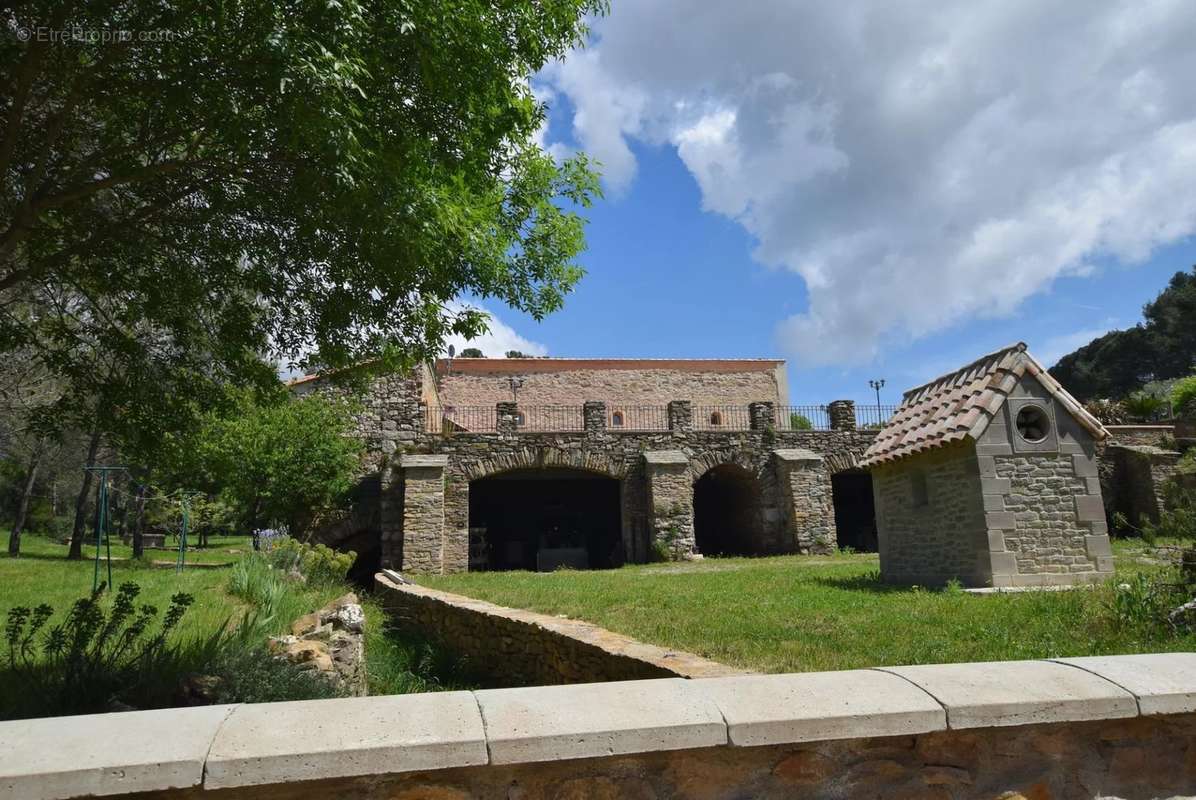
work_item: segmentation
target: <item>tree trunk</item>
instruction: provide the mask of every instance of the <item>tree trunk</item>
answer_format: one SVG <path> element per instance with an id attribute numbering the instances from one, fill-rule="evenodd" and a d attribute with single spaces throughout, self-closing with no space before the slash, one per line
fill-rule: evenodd
<path id="1" fill-rule="evenodd" d="M 144 514 L 146 498 L 146 487 L 143 485 L 138 485 L 135 515 L 133 523 L 132 538 L 133 558 L 141 559 L 143 555 L 143 544 Z"/>
<path id="2" fill-rule="evenodd" d="M 42 456 L 42 448 L 36 447 L 28 465 L 28 470 L 8 544 L 8 552 L 10 556 L 19 556 L 21 535 L 27 519 L 28 510 Z"/>
<path id="3" fill-rule="evenodd" d="M 82 545 L 85 534 L 87 503 L 92 481 L 92 474 L 91 470 L 85 470 L 83 482 L 76 501 L 74 521 L 68 557 L 74 561 L 82 558 Z M 98 428 L 93 430 L 89 442 L 86 466 L 93 466 L 99 449 L 101 434 Z"/>

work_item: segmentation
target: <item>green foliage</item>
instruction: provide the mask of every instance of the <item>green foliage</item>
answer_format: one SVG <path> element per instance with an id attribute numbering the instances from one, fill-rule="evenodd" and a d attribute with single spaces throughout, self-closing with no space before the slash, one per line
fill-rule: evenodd
<path id="1" fill-rule="evenodd" d="M 813 430 L 813 424 L 809 418 L 802 414 L 797 412 L 790 413 L 790 430 Z"/>
<path id="2" fill-rule="evenodd" d="M 214 662 L 208 671 L 217 678 L 213 699 L 214 703 L 253 703 L 276 702 L 304 699 L 322 699 L 343 696 L 344 692 L 317 673 L 286 660 L 273 657 L 264 647 L 250 648 L 227 651 Z"/>
<path id="3" fill-rule="evenodd" d="M 227 587 L 230 594 L 241 598 L 268 615 L 274 615 L 280 607 L 286 593 L 286 588 L 275 569 L 263 555 L 252 553 L 236 562 L 231 569 Z"/>
<path id="4" fill-rule="evenodd" d="M 1190 598 L 1182 591 L 1182 587 L 1175 582 L 1174 570 L 1167 570 L 1159 574 L 1138 573 L 1127 580 L 1114 579 L 1111 591 L 1105 601 L 1113 624 L 1119 630 L 1130 632 L 1153 632 L 1164 635 L 1170 631 L 1169 613 Z"/>
<path id="5" fill-rule="evenodd" d="M 1164 398 L 1141 391 L 1137 391 L 1124 398 L 1121 403 L 1130 418 L 1139 422 L 1149 422 L 1155 420 L 1161 412 L 1166 409 L 1166 402 Z"/>
<path id="6" fill-rule="evenodd" d="M 1191 374 L 1196 367 L 1196 266 L 1190 272 L 1177 272 L 1155 300 L 1146 304 L 1143 310 L 1144 322 L 1134 328 L 1109 332 L 1061 359 L 1049 372 L 1082 401 L 1098 397 L 1123 397 L 1152 381 L 1169 379 Z"/>
<path id="7" fill-rule="evenodd" d="M 459 354 L 460 357 L 465 358 L 485 358 L 484 352 L 480 349 L 475 347 L 466 347 Z"/>
<path id="8" fill-rule="evenodd" d="M 145 693 L 179 676 L 177 668 L 196 650 L 167 642 L 194 599 L 191 595 L 176 592 L 156 631 L 151 631 L 159 610 L 150 604 L 136 605 L 140 587 L 129 581 L 121 585 L 109 609 L 102 601 L 103 588 L 76 601 L 64 620 L 47 628 L 55 610 L 46 603 L 33 609 L 23 606 L 12 607 L 7 614 L 6 635 L 8 654 L 6 681 L 15 682 L 14 698 L 27 698 L 47 714 L 80 713 L 105 710 L 111 703 L 132 698 L 136 692 Z"/>
<path id="9" fill-rule="evenodd" d="M 356 558 L 356 554 L 352 551 L 339 552 L 323 544 L 311 545 L 283 535 L 273 542 L 268 555 L 271 565 L 285 572 L 297 571 L 309 582 L 317 584 L 343 583 Z"/>
<path id="10" fill-rule="evenodd" d="M 1196 374 L 1177 381 L 1173 386 L 1171 392 L 1171 400 L 1174 411 L 1177 416 L 1196 417 Z"/>
<path id="11" fill-rule="evenodd" d="M 343 507 L 359 468 L 362 445 L 355 433 L 350 404 L 318 394 L 266 404 L 257 403 L 247 395 L 241 396 L 235 412 L 227 414 L 209 413 L 194 436 L 172 437 L 174 462 L 164 465 L 169 483 L 200 489 L 218 497 L 222 503 L 233 509 L 246 529 L 255 529 L 267 522 L 281 522 L 298 534 L 322 516 Z"/>
<path id="12" fill-rule="evenodd" d="M 584 221 L 577 212 L 599 193 L 597 179 L 584 155 L 558 163 L 534 141 L 546 115 L 527 79 L 584 40 L 586 15 L 605 12 L 604 0 L 550 0 L 498 4 L 483 0 L 365 4 L 354 0 L 297 7 L 245 2 L 206 6 L 137 0 L 121 4 L 68 2 L 22 5 L 13 21 L 26 28 L 168 31 L 170 42 L 74 42 L 62 46 L 0 38 L 0 73 L 10 78 L 0 170 L 5 176 L 0 193 L 0 349 L 38 352 L 65 381 L 56 419 L 87 418 L 99 407 L 103 423 L 131 447 L 154 451 L 162 431 L 184 427 L 197 411 L 219 401 L 223 384 L 272 386 L 275 358 L 336 369 L 380 356 L 389 366 L 436 354 L 448 335 L 476 336 L 486 328 L 485 314 L 449 304 L 460 296 L 493 297 L 538 318 L 557 310 L 581 274 Z"/>

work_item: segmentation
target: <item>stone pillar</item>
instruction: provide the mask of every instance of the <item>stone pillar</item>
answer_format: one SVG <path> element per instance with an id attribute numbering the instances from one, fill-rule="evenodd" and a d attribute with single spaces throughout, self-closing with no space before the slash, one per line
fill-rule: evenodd
<path id="1" fill-rule="evenodd" d="M 856 429 L 856 419 L 854 402 L 850 400 L 834 400 L 827 406 L 831 430 L 851 431 Z"/>
<path id="2" fill-rule="evenodd" d="M 776 420 L 776 410 L 774 402 L 753 402 L 749 404 L 749 418 L 751 430 L 763 430 L 775 428 Z"/>
<path id="3" fill-rule="evenodd" d="M 380 495 L 379 499 L 380 523 L 381 567 L 392 569 L 401 569 L 403 564 L 403 530 L 404 488 L 401 470 L 396 459 L 382 465 L 380 475 Z"/>
<path id="4" fill-rule="evenodd" d="M 518 410 L 517 403 L 513 402 L 498 402 L 496 405 L 496 429 L 499 434 L 515 434 L 518 430 Z"/>
<path id="5" fill-rule="evenodd" d="M 693 407 L 691 401 L 677 400 L 668 402 L 667 409 L 668 426 L 669 430 L 689 431 L 693 430 Z"/>
<path id="6" fill-rule="evenodd" d="M 696 550 L 693 517 L 693 483 L 687 456 L 682 451 L 648 451 L 643 454 L 648 492 L 649 526 L 650 539 L 649 557 L 666 556 L 672 560 L 691 558 Z"/>
<path id="7" fill-rule="evenodd" d="M 599 434 L 605 431 L 607 423 L 606 408 L 606 404 L 601 401 L 585 401 L 583 404 L 583 425 L 586 435 Z"/>
<path id="8" fill-rule="evenodd" d="M 403 540 L 402 547 L 403 569 L 410 572 L 443 573 L 445 564 L 445 478 L 444 474 L 448 461 L 448 455 L 413 455 L 401 456 L 401 466 L 403 478 Z"/>
<path id="9" fill-rule="evenodd" d="M 778 488 L 788 521 L 790 538 L 794 548 L 801 553 L 829 554 L 837 549 L 837 534 L 835 526 L 831 481 L 821 455 L 805 449 L 773 450 Z"/>

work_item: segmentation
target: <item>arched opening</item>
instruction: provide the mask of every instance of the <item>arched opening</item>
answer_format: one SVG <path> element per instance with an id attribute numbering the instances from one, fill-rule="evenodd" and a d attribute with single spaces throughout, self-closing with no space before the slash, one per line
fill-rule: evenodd
<path id="1" fill-rule="evenodd" d="M 620 411 L 615 411 L 612 415 L 611 423 L 613 427 L 622 427 L 624 424 L 624 414 Z"/>
<path id="2" fill-rule="evenodd" d="M 758 480 L 750 471 L 734 464 L 723 464 L 707 470 L 694 484 L 694 531 L 698 552 L 709 556 L 759 555 L 766 551 L 762 534 L 762 515 L 761 493 Z"/>
<path id="3" fill-rule="evenodd" d="M 545 469 L 518 469 L 471 481 L 469 495 L 470 569 L 550 571 L 562 567 L 581 569 L 617 566 L 621 553 L 620 481 L 605 475 L 576 469 L 549 468 Z"/>
<path id="4" fill-rule="evenodd" d="M 722 426 L 722 416 L 721 412 L 715 411 L 710 414 L 709 418 L 709 422 L 711 426 Z"/>
<path id="5" fill-rule="evenodd" d="M 831 476 L 832 496 L 838 543 L 841 548 L 849 547 L 858 552 L 876 552 L 878 548 L 874 501 L 871 474 L 862 470 L 851 470 L 836 473 Z"/>

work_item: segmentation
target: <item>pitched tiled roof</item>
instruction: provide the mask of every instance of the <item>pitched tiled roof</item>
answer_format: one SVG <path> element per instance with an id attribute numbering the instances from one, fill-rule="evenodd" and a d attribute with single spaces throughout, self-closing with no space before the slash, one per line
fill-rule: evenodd
<path id="1" fill-rule="evenodd" d="M 1063 388 L 1027 350 L 1025 343 L 1020 342 L 984 356 L 962 368 L 906 392 L 900 405 L 893 416 L 869 446 L 860 462 L 861 467 L 896 460 L 967 438 L 975 440 L 983 433 L 1021 377 L 1029 372 L 1073 417 L 1099 441 L 1109 435 L 1100 422 L 1083 409 L 1082 405 Z"/>

